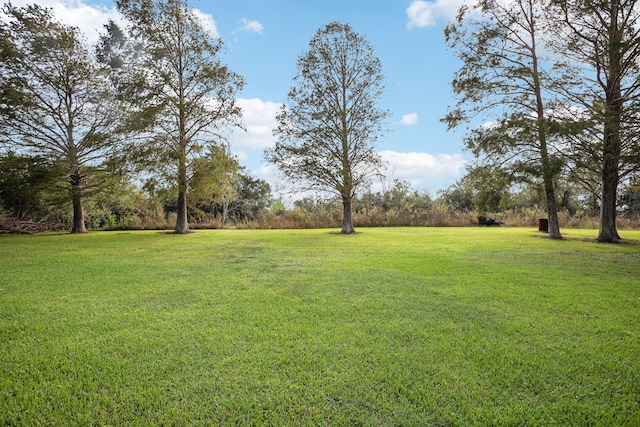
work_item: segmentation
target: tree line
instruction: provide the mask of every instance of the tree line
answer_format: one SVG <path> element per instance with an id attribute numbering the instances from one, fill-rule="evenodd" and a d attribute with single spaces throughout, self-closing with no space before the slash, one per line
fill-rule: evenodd
<path id="1" fill-rule="evenodd" d="M 2 102 L 0 119 L 5 144 L 21 154 L 30 153 L 60 167 L 63 177 L 56 182 L 73 205 L 72 233 L 86 232 L 84 201 L 94 193 L 108 191 L 126 174 L 138 173 L 143 179 L 143 186 L 152 193 L 166 191 L 176 193 L 176 219 L 174 227 L 176 233 L 188 233 L 188 194 L 191 189 L 193 205 L 203 198 L 217 197 L 224 200 L 240 178 L 233 177 L 242 171 L 229 154 L 223 130 L 241 126 L 241 112 L 234 99 L 244 83 L 243 78 L 222 65 L 218 57 L 223 43 L 211 34 L 183 0 L 127 1 L 117 1 L 117 8 L 130 23 L 123 29 L 113 22 L 107 24 L 97 46 L 88 47 L 77 28 L 63 24 L 54 17 L 51 10 L 35 5 L 19 8 L 6 3 L 2 10 L 7 17 L 0 29 L 2 64 Z"/>
<path id="2" fill-rule="evenodd" d="M 599 205 L 600 222 L 598 240 L 604 242 L 620 242 L 616 226 L 616 217 L 619 207 L 619 186 L 622 181 L 632 182 L 637 175 L 640 164 L 640 148 L 637 131 L 638 115 L 640 39 L 640 11 L 635 0 L 580 1 L 570 0 L 516 0 L 510 1 L 480 0 L 474 6 L 461 8 L 456 20 L 448 25 L 445 31 L 446 41 L 464 63 L 451 82 L 458 101 L 443 120 L 452 128 L 475 119 L 485 121 L 468 132 L 464 145 L 476 155 L 476 167 L 508 174 L 514 180 L 540 179 L 543 184 L 551 238 L 561 238 L 558 219 L 558 183 L 566 174 L 596 195 Z"/>
<path id="3" fill-rule="evenodd" d="M 382 65 L 368 41 L 346 24 L 334 22 L 319 29 L 298 61 L 292 87 L 277 119 L 275 146 L 265 151 L 265 157 L 297 191 L 327 192 L 335 198 L 318 203 L 298 201 L 295 209 L 312 206 L 319 212 L 334 212 L 326 207 L 338 202 L 343 233 L 354 233 L 354 222 L 363 223 L 363 211 L 373 220 L 374 207 L 386 215 L 378 223 L 390 224 L 388 212 L 401 212 L 406 219 L 423 210 L 488 214 L 530 205 L 541 205 L 549 219 L 549 237 L 561 238 L 559 212 L 598 213 L 600 242 L 618 242 L 617 215 L 622 210 L 632 214 L 637 204 L 640 151 L 637 138 L 640 42 L 636 1 L 515 0 L 508 2 L 484 0 L 463 8 L 445 30 L 445 41 L 463 63 L 451 81 L 457 101 L 442 120 L 451 128 L 468 126 L 465 147 L 476 156 L 468 174 L 433 200 L 414 192 L 399 180 L 379 194 L 368 190 L 375 179 L 384 180 L 384 163 L 375 150 L 376 141 L 386 132 L 384 124 L 390 113 L 377 106 L 385 89 Z M 245 80 L 218 60 L 223 43 L 209 32 L 185 0 L 118 0 L 115 4 L 128 23 L 125 28 L 109 21 L 96 46 L 88 46 L 77 29 L 63 24 L 48 9 L 35 5 L 19 8 L 5 3 L 0 31 L 1 77 L 0 124 L 6 149 L 0 161 L 0 209 L 13 216 L 26 219 L 64 202 L 72 206 L 71 232 L 80 233 L 87 231 L 86 204 L 91 202 L 92 212 L 105 210 L 104 219 L 89 221 L 90 226 L 109 226 L 134 217 L 149 224 L 160 223 L 169 213 L 175 233 L 186 233 L 205 218 L 248 223 L 281 216 L 287 209 L 272 199 L 268 183 L 252 177 L 232 156 L 225 136 L 231 128 L 242 128 L 242 113 L 235 100 Z M 396 197 L 396 205 L 377 202 Z"/>

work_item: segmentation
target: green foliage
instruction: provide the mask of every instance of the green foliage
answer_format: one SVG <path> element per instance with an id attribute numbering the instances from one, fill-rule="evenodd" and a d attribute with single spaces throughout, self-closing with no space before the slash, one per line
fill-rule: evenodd
<path id="1" fill-rule="evenodd" d="M 450 207 L 455 211 L 468 212 L 475 210 L 475 205 L 473 200 L 474 192 L 472 188 L 465 184 L 464 180 L 461 180 L 442 190 L 438 194 L 438 200 Z"/>
<path id="2" fill-rule="evenodd" d="M 233 176 L 240 170 L 240 166 L 237 161 L 228 151 L 227 147 L 221 146 L 211 146 L 205 156 L 195 158 L 192 163 L 193 172 L 189 181 L 189 197 L 193 204 L 198 202 L 211 203 L 224 200 L 234 196 L 234 190 L 232 187 Z"/>
<path id="3" fill-rule="evenodd" d="M 470 169 L 468 173 L 457 183 L 453 191 L 457 188 L 458 194 L 467 205 L 471 202 L 473 206 L 477 211 L 480 216 L 503 211 L 509 209 L 512 205 L 512 196 L 511 189 L 514 182 L 513 176 L 505 170 L 491 168 L 486 166 L 477 166 Z M 444 201 L 451 199 L 446 191 Z"/>
<path id="4" fill-rule="evenodd" d="M 559 95 L 575 82 L 568 77 L 573 73 L 559 57 L 544 54 L 551 44 L 552 38 L 548 36 L 549 31 L 559 20 L 548 11 L 548 4 L 539 0 L 518 0 L 508 3 L 491 0 L 479 0 L 472 7 L 462 6 L 455 22 L 450 23 L 445 30 L 447 44 L 462 61 L 462 66 L 453 76 L 452 87 L 458 99 L 456 105 L 443 120 L 451 128 L 459 127 L 463 122 L 477 121 L 465 140 L 465 144 L 485 166 L 531 175 L 542 180 L 551 239 L 560 239 L 555 184 L 558 174 L 559 144 L 557 140 L 561 127 L 555 125 L 558 107 L 571 102 Z M 496 202 L 495 200 L 486 200 L 479 208 L 480 212 Z M 559 92 L 556 85 L 563 87 Z"/>
<path id="5" fill-rule="evenodd" d="M 23 220 L 39 220 L 46 217 L 51 202 L 56 191 L 55 185 L 63 179 L 63 173 L 60 169 L 59 165 L 51 164 L 46 158 L 22 156 L 10 151 L 0 157 L 0 212 L 5 212 L 8 216 Z"/>
<path id="6" fill-rule="evenodd" d="M 128 181 L 122 181 L 115 184 L 112 188 L 89 199 L 85 206 L 87 211 L 86 220 L 88 228 L 112 230 L 121 229 L 150 229 L 157 228 L 164 229 L 169 228 L 162 203 L 157 199 L 150 198 Z"/>
<path id="7" fill-rule="evenodd" d="M 235 198 L 230 201 L 227 207 L 228 217 L 236 223 L 255 221 L 263 215 L 271 205 L 271 189 L 269 184 L 264 180 L 253 177 L 246 173 L 242 173 L 235 176 L 235 185 L 236 191 Z M 217 208 L 220 209 L 220 203 Z"/>
<path id="8" fill-rule="evenodd" d="M 7 3 L 3 8 L 4 18 L 0 24 L 0 35 L 3 60 L 0 64 L 0 91 L 2 95 L 0 113 L 0 129 L 5 143 L 17 151 L 46 158 L 48 162 L 64 165 L 68 183 L 69 199 L 75 208 L 72 232 L 85 232 L 82 203 L 88 189 L 108 184 L 104 177 L 110 173 L 118 153 L 119 127 L 125 111 L 117 101 L 105 68 L 95 62 L 78 29 L 63 24 L 55 19 L 51 10 L 35 5 L 19 8 Z"/>
<path id="9" fill-rule="evenodd" d="M 544 211 L 545 203 L 544 186 L 540 179 L 533 179 L 528 175 L 507 173 L 503 170 L 495 170 L 485 167 L 476 166 L 469 169 L 468 173 L 455 183 L 439 193 L 438 201 L 445 204 L 455 211 L 462 212 L 472 212 L 477 211 L 478 215 L 493 216 L 502 212 L 506 215 L 498 215 L 503 219 L 507 216 L 511 225 L 528 225 L 527 215 L 522 216 L 520 222 L 514 219 L 521 213 L 529 209 L 541 210 L 537 215 L 541 217 L 547 217 Z M 596 220 L 599 208 L 599 201 L 597 197 L 597 191 L 589 191 L 585 189 L 585 184 L 577 180 L 574 174 L 559 175 L 556 183 L 557 203 L 565 225 L 574 220 L 573 224 L 577 225 L 580 218 L 588 218 Z M 588 228 L 593 227 L 589 221 Z M 620 207 L 623 213 L 624 205 Z"/>
<path id="10" fill-rule="evenodd" d="M 427 191 L 419 192 L 411 189 L 411 182 L 395 179 L 389 188 L 384 191 L 375 193 L 368 192 L 355 200 L 354 205 L 355 212 L 361 217 L 368 218 L 368 225 L 383 225 L 376 223 L 384 216 L 383 224 L 389 221 L 394 225 L 416 225 L 421 221 L 417 218 L 424 218 L 425 213 L 428 213 L 433 203 Z M 361 222 L 360 217 L 356 221 Z"/>
<path id="11" fill-rule="evenodd" d="M 618 187 L 625 175 L 631 174 L 640 169 L 638 135 L 638 108 L 635 99 L 640 95 L 638 81 L 638 63 L 640 59 L 640 38 L 637 33 L 640 20 L 637 0 L 627 0 L 612 2 L 555 0 L 550 2 L 551 12 L 562 18 L 562 23 L 555 28 L 555 48 L 564 56 L 575 63 L 580 76 L 579 84 L 563 89 L 570 97 L 572 107 L 577 105 L 584 127 L 570 138 L 567 150 L 577 169 L 585 168 L 590 173 L 600 177 L 600 233 L 598 240 L 604 243 L 616 243 L 620 238 L 617 231 Z"/>
<path id="12" fill-rule="evenodd" d="M 218 55 L 223 47 L 222 41 L 206 29 L 186 0 L 151 1 L 147 0 L 116 1 L 118 9 L 129 21 L 128 36 L 112 22 L 107 27 L 107 33 L 101 39 L 99 58 L 111 65 L 123 97 L 132 94 L 131 101 L 135 113 L 130 116 L 130 129 L 143 132 L 147 138 L 132 148 L 131 157 L 143 165 L 148 175 L 153 173 L 159 181 L 172 180 L 176 188 L 177 219 L 174 230 L 178 233 L 189 232 L 188 215 L 188 198 L 189 177 L 204 175 L 202 163 L 210 161 L 220 141 L 224 140 L 224 128 L 241 126 L 241 110 L 236 104 L 236 94 L 243 88 L 244 80 L 221 63 Z M 225 165 L 216 165 L 216 169 L 226 169 Z M 207 156 L 209 160 L 197 160 Z"/>
<path id="13" fill-rule="evenodd" d="M 538 238 L 533 229 L 501 228 L 373 228 L 354 236 L 340 236 L 320 230 L 287 231 L 198 231 L 183 237 L 158 232 L 94 233 L 86 235 L 0 236 L 0 338 L 0 411 L 0 424 L 9 425 L 509 425 L 636 425 L 640 419 L 640 338 L 639 334 L 640 266 L 636 261 L 640 232 L 624 232 L 625 244 L 610 246 L 592 244 L 596 231 L 566 231 L 562 242 Z"/>
<path id="14" fill-rule="evenodd" d="M 621 195 L 619 199 L 619 203 L 626 214 L 635 215 L 640 215 L 640 177 L 635 177 L 630 179 L 626 186 L 623 187 Z"/>

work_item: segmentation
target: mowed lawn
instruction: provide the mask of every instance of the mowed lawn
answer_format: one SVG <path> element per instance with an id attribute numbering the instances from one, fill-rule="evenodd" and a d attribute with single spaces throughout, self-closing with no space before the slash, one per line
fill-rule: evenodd
<path id="1" fill-rule="evenodd" d="M 564 241 L 550 241 L 532 228 L 361 228 L 358 235 L 344 236 L 325 230 L 199 230 L 185 236 L 156 232 L 98 232 L 85 235 L 50 234 L 31 236 L 0 235 L 0 425 L 253 425 L 258 426 L 337 425 L 394 426 L 461 425 L 640 425 L 640 232 L 622 231 L 623 245 L 594 244 L 596 231 L 564 230 Z"/>

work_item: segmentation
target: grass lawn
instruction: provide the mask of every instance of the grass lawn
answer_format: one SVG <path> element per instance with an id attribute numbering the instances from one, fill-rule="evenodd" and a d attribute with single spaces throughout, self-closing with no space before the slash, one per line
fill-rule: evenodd
<path id="1" fill-rule="evenodd" d="M 0 425 L 267 425 L 271 426 L 362 425 L 388 426 L 463 425 L 640 425 L 640 231 L 620 232 L 626 242 L 618 245 L 593 244 L 597 231 L 563 230 L 565 241 L 550 241 L 531 228 L 361 228 L 358 235 L 342 236 L 323 230 L 199 230 L 185 236 L 151 232 L 100 232 L 83 235 L 0 236 Z"/>

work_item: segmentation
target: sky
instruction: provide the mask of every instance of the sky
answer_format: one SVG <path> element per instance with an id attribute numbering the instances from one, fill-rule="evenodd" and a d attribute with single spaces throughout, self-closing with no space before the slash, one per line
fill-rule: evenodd
<path id="1" fill-rule="evenodd" d="M 384 126 L 388 131 L 378 143 L 375 148 L 390 165 L 384 182 L 374 183 L 371 190 L 379 191 L 395 179 L 410 181 L 414 189 L 428 192 L 432 197 L 464 175 L 466 163 L 472 156 L 463 150 L 464 129 L 449 131 L 440 120 L 455 102 L 450 87 L 450 81 L 461 64 L 445 46 L 443 30 L 464 0 L 437 0 L 433 2 L 418 0 L 330 0 L 316 1 L 286 0 L 190 0 L 190 4 L 207 25 L 226 45 L 220 60 L 245 79 L 246 84 L 236 100 L 242 108 L 246 132 L 237 131 L 230 135 L 231 150 L 252 175 L 270 182 L 276 196 L 280 187 L 277 171 L 263 161 L 263 150 L 276 142 L 271 130 L 275 125 L 275 116 L 293 84 L 297 58 L 307 51 L 309 42 L 318 29 L 333 21 L 350 24 L 353 30 L 366 38 L 381 61 L 385 82 L 385 92 L 377 106 L 392 113 Z M 34 3 L 52 8 L 60 21 L 79 27 L 91 42 L 96 41 L 103 25 L 109 19 L 119 20 L 113 0 L 11 0 L 17 6 Z"/>

